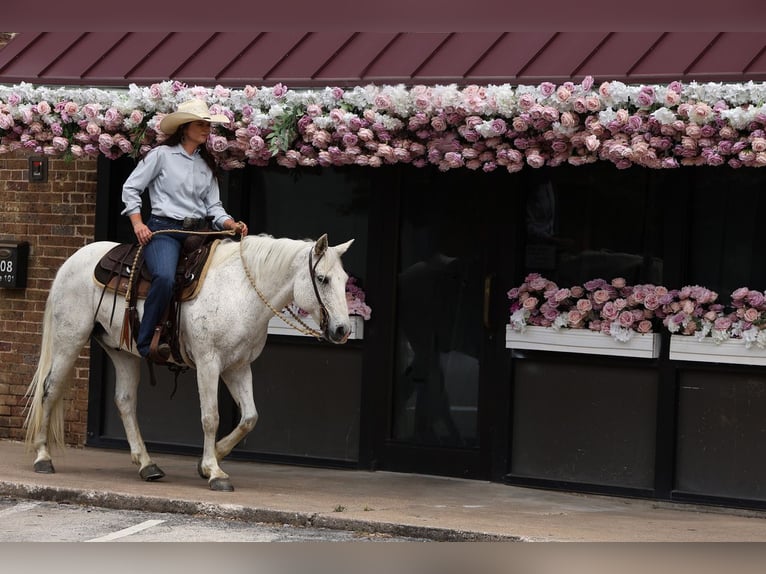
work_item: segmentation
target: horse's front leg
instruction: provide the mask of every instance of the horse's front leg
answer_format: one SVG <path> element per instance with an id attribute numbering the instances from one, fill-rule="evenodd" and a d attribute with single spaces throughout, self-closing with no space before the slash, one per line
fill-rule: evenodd
<path id="1" fill-rule="evenodd" d="M 258 414 L 254 402 L 251 365 L 247 363 L 243 365 L 227 369 L 222 375 L 224 381 L 238 407 L 241 414 L 239 422 L 232 432 L 217 442 L 216 447 L 216 454 L 219 461 L 226 457 L 242 439 L 254 429 L 258 419 Z"/>
<path id="2" fill-rule="evenodd" d="M 203 442 L 203 454 L 198 466 L 198 471 L 201 477 L 208 479 L 208 483 L 211 490 L 222 491 L 234 491 L 228 475 L 219 467 L 219 458 L 216 451 L 216 437 L 219 425 L 218 394 L 218 382 L 220 371 L 213 361 L 207 361 L 197 367 L 197 381 L 201 412 L 201 420 L 204 437 Z"/>

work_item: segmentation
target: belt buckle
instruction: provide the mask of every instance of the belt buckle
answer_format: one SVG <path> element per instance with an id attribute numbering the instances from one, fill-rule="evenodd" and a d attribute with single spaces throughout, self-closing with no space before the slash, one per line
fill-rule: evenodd
<path id="1" fill-rule="evenodd" d="M 196 218 L 186 217 L 183 220 L 183 222 L 182 226 L 184 230 L 190 230 L 196 228 L 198 220 Z"/>

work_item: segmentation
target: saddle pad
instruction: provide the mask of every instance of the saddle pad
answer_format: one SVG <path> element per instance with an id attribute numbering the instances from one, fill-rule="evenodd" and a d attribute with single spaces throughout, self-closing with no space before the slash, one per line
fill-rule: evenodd
<path id="1" fill-rule="evenodd" d="M 125 296 L 129 285 L 132 268 L 138 246 L 134 244 L 120 244 L 108 252 L 99 262 L 95 268 L 93 278 L 95 283 L 106 290 L 115 291 L 119 294 Z M 221 240 L 216 239 L 201 246 L 189 253 L 182 253 L 176 272 L 177 280 L 185 280 L 180 290 L 179 301 L 183 302 L 194 298 L 198 293 L 208 268 L 211 257 Z M 138 284 L 136 288 L 136 296 L 140 299 L 146 299 L 152 279 L 145 266 L 141 265 L 141 271 Z"/>

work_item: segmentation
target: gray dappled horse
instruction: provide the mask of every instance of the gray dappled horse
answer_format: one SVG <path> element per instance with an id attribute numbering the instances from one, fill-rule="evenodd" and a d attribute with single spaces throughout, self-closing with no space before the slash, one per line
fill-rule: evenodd
<path id="1" fill-rule="evenodd" d="M 204 436 L 203 453 L 197 470 L 213 490 L 233 491 L 229 477 L 218 464 L 254 428 L 258 416 L 254 402 L 251 364 L 260 354 L 266 342 L 268 323 L 274 312 L 293 302 L 322 326 L 320 336 L 333 343 L 345 343 L 351 331 L 345 293 L 347 276 L 340 259 L 354 240 L 332 247 L 324 234 L 318 241 L 298 240 L 261 235 L 244 237 L 240 242 L 225 240 L 213 251 L 204 282 L 195 298 L 181 305 L 179 332 L 182 355 L 196 371 Z M 60 268 L 53 282 L 45 308 L 40 358 L 36 372 L 28 390 L 27 442 L 35 451 L 34 470 L 43 473 L 54 473 L 49 447 L 63 444 L 63 396 L 79 354 L 91 336 L 102 346 L 114 365 L 116 376 L 115 399 L 130 447 L 132 461 L 137 465 L 142 480 L 157 480 L 165 474 L 152 460 L 141 436 L 136 415 L 137 394 L 142 360 L 136 351 L 120 349 L 121 323 L 110 318 L 123 316 L 125 301 L 123 297 L 116 297 L 116 310 L 109 304 L 99 304 L 103 289 L 93 279 L 94 268 L 103 255 L 117 244 L 103 241 L 90 244 L 78 250 Z M 219 376 L 224 381 L 241 414 L 238 424 L 230 434 L 216 441 L 219 422 L 218 403 Z M 137 304 L 139 315 L 144 304 L 141 299 Z"/>

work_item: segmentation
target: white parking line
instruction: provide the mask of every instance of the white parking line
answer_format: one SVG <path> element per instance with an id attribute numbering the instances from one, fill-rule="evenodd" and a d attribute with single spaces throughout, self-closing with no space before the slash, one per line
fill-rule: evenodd
<path id="1" fill-rule="evenodd" d="M 164 520 L 148 520 L 139 524 L 103 536 L 88 540 L 85 542 L 105 542 L 114 540 L 134 534 L 158 525 L 164 522 Z"/>
<path id="2" fill-rule="evenodd" d="M 0 511 L 0 518 L 9 515 L 29 510 L 41 504 L 40 502 L 23 502 L 11 507 L 1 510 Z"/>

